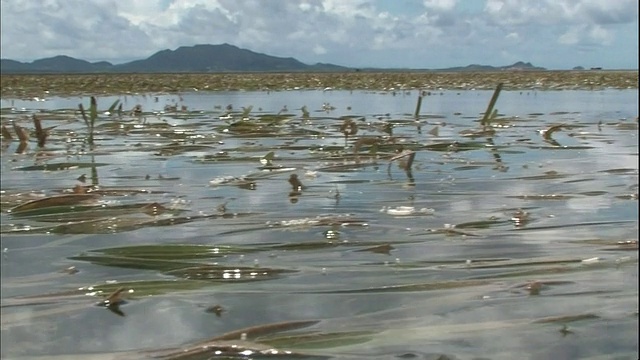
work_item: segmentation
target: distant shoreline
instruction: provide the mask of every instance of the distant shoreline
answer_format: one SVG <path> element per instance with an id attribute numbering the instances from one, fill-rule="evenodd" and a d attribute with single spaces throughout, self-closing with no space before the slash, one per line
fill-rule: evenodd
<path id="1" fill-rule="evenodd" d="M 31 75 L 50 75 L 71 76 L 80 75 L 84 76 L 97 75 L 222 75 L 233 74 L 237 75 L 248 74 L 339 74 L 362 73 L 442 73 L 446 74 L 471 73 L 538 73 L 579 72 L 584 72 L 588 73 L 601 72 L 605 73 L 612 72 L 639 72 L 639 69 L 604 69 L 600 68 L 586 69 L 545 69 L 541 70 L 519 69 L 469 70 L 434 69 L 386 68 L 362 68 L 360 69 L 334 70 L 322 70 L 318 71 L 310 70 L 291 70 L 285 71 L 281 70 L 263 71 L 220 71 L 202 72 L 198 71 L 134 72 L 129 71 L 123 72 L 114 71 L 96 72 L 71 72 L 49 71 L 15 71 L 1 72 L 0 76 Z"/>
<path id="2" fill-rule="evenodd" d="M 542 70 L 458 71 L 453 72 L 426 70 L 363 70 L 359 71 L 321 72 L 235 72 L 213 73 L 129 73 L 47 74 L 43 73 L 29 74 L 1 74 L 0 79 L 1 97 L 5 99 L 62 96 L 89 96 L 126 95 L 147 93 L 177 93 L 199 91 L 272 91 L 295 90 L 366 90 L 370 91 L 449 90 L 478 90 L 495 88 L 496 84 L 502 82 L 505 90 L 575 90 L 638 89 L 638 70 Z"/>

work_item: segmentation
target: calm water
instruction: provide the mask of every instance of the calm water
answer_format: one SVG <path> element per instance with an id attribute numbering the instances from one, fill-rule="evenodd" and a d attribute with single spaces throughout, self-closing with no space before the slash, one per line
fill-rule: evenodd
<path id="1" fill-rule="evenodd" d="M 302 354 L 343 358 L 491 359 L 638 358 L 638 91 L 610 90 L 602 91 L 503 91 L 496 105 L 499 114 L 490 131 L 483 131 L 478 121 L 493 93 L 486 91 L 443 91 L 424 96 L 419 121 L 413 118 L 418 92 L 309 91 L 200 93 L 97 98 L 100 112 L 94 151 L 83 143 L 87 128 L 76 110 L 79 103 L 89 106 L 89 98 L 54 98 L 41 101 L 1 99 L 2 122 L 14 135 L 11 121 L 33 131 L 32 113 L 47 127 L 55 126 L 44 149 L 38 149 L 34 135 L 24 151 L 18 151 L 18 141 L 2 143 L 2 358 L 47 358 L 51 356 L 110 359 L 151 358 L 142 351 L 182 347 L 250 326 L 301 320 L 321 320 L 316 325 L 288 332 L 272 332 L 249 340 Z M 104 191 L 88 203 L 23 211 L 9 210 L 30 200 L 67 193 L 77 184 Z M 127 294 L 119 315 L 95 304 L 121 285 Z M 391 158 L 403 150 L 416 151 L 410 172 Z M 357 133 L 345 140 L 341 127 L 349 117 L 357 126 Z M 119 98 L 125 114 L 107 116 L 103 112 Z M 186 256 L 175 244 L 198 245 L 197 255 Z M 251 106 L 249 126 L 238 126 L 243 108 Z M 287 181 L 295 173 L 304 187 L 299 192 Z M 224 310 L 220 317 L 205 310 L 219 304 Z M 377 137 L 376 141 L 359 144 L 358 139 Z M 128 113 L 139 103 L 142 114 Z M 271 164 L 262 158 L 273 152 Z M 105 289 L 97 295 L 90 286 Z"/>

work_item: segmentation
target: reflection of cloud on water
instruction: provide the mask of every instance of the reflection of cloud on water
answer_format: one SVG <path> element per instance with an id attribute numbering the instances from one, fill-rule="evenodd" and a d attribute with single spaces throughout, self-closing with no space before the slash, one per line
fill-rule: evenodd
<path id="1" fill-rule="evenodd" d="M 115 352 L 132 351 L 157 350 L 181 346 L 219 336 L 226 332 L 253 325 L 273 323 L 291 317 L 296 320 L 308 318 L 319 318 L 328 313 L 334 304 L 325 304 L 329 298 L 320 298 L 321 302 L 313 303 L 319 296 L 308 296 L 305 302 L 288 295 L 266 294 L 257 297 L 234 294 L 217 294 L 217 297 L 207 292 L 201 299 L 203 304 L 213 301 L 220 301 L 229 311 L 221 319 L 206 313 L 193 298 L 189 301 L 150 298 L 132 301 L 120 309 L 127 315 L 121 318 L 104 308 L 96 307 L 84 308 L 79 304 L 77 313 L 70 309 L 70 313 L 65 313 L 49 322 L 29 320 L 35 311 L 26 310 L 22 318 L 27 325 L 12 327 L 10 332 L 3 331 L 3 344 L 12 343 L 11 348 L 3 348 L 3 358 L 7 355 L 17 355 L 21 353 L 55 355 L 69 353 L 87 353 L 87 359 L 130 359 L 147 358 L 140 355 L 130 357 L 120 356 Z M 309 310 L 318 311 L 317 315 Z"/>
<path id="2" fill-rule="evenodd" d="M 149 311 L 145 311 L 140 308 L 136 309 L 139 313 L 126 314 L 130 317 L 124 324 L 107 332 L 104 337 L 107 347 L 111 346 L 116 348 L 125 349 L 156 348 L 180 345 L 190 340 L 201 336 L 200 327 L 194 323 L 193 317 L 188 313 L 202 310 L 192 306 L 177 307 L 175 302 L 168 300 L 160 300 L 155 303 L 149 302 L 140 305 L 150 307 Z M 122 309 L 126 312 L 126 306 Z"/>
<path id="3" fill-rule="evenodd" d="M 637 310 L 637 288 L 630 287 L 621 291 L 620 286 L 629 286 L 623 279 L 629 276 L 637 278 L 637 266 L 631 264 L 616 271 L 579 272 L 555 275 L 551 274 L 541 275 L 545 281 L 564 280 L 557 284 L 545 286 L 539 296 L 530 296 L 525 289 L 519 292 L 513 285 L 522 284 L 531 279 L 509 278 L 486 285 L 452 291 L 402 293 L 383 295 L 370 294 L 375 299 L 374 303 L 389 303 L 386 307 L 379 305 L 385 310 L 345 319 L 351 326 L 365 324 L 382 331 L 368 345 L 368 351 L 389 354 L 405 354 L 418 349 L 429 352 L 464 358 L 481 357 L 485 354 L 491 354 L 491 358 L 506 359 L 514 358 L 514 354 L 527 358 L 535 354 L 534 358 L 580 358 L 584 355 L 606 354 L 619 345 L 615 351 L 630 352 L 637 351 L 637 332 L 632 331 L 637 325 L 637 319 L 629 315 Z M 534 322 L 546 318 L 589 314 L 600 317 L 565 323 L 574 333 L 565 336 L 560 332 L 565 322 Z M 596 291 L 617 296 L 587 297 L 578 295 L 585 291 Z M 607 333 L 604 337 L 596 334 Z"/>
<path id="4" fill-rule="evenodd" d="M 602 209 L 606 209 L 611 207 L 613 201 L 611 197 L 601 196 L 592 196 L 588 197 L 578 197 L 572 198 L 567 200 L 566 205 L 568 209 L 582 213 L 595 213 Z"/>
<path id="5" fill-rule="evenodd" d="M 451 201 L 450 204 L 450 210 L 455 213 L 465 212 L 465 213 L 473 210 L 474 206 L 473 202 L 470 200 L 459 200 L 457 201 Z"/>
<path id="6" fill-rule="evenodd" d="M 13 327 L 11 331 L 3 332 L 3 343 L 13 343 L 10 349 L 14 355 L 26 350 L 29 354 L 38 353 L 51 355 L 82 352 L 91 353 L 111 352 L 138 349 L 157 349 L 165 347 L 178 346 L 201 336 L 201 328 L 193 322 L 194 318 L 183 310 L 193 310 L 194 307 L 176 308 L 174 302 L 163 300 L 159 301 L 135 302 L 120 308 L 127 316 L 120 317 L 101 307 L 91 307 L 84 309 L 82 304 L 75 305 L 81 311 L 64 314 L 59 318 L 52 321 L 30 320 L 30 315 L 38 312 L 28 310 L 21 315 L 26 325 Z M 142 310 L 143 306 L 153 306 L 147 311 Z"/>

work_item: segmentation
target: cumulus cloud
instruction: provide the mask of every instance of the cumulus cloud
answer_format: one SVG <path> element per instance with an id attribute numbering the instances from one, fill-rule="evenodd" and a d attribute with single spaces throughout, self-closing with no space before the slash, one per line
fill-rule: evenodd
<path id="1" fill-rule="evenodd" d="M 610 31 L 601 26 L 597 25 L 596 25 L 592 27 L 591 28 L 589 32 L 589 36 L 593 41 L 607 45 L 611 43 L 613 37 Z"/>
<path id="2" fill-rule="evenodd" d="M 255 51 L 278 56 L 291 56 L 308 63 L 327 62 L 350 66 L 409 67 L 448 67 L 480 62 L 501 66 L 506 51 L 514 57 L 548 67 L 557 65 L 552 58 L 561 59 L 577 47 L 589 46 L 594 56 L 605 56 L 609 47 L 635 38 L 635 48 L 627 50 L 630 59 L 637 59 L 637 32 L 638 4 L 630 0 L 544 0 L 532 2 L 525 0 L 487 0 L 483 3 L 451 0 L 406 0 L 402 2 L 391 2 L 380 0 L 304 0 L 300 1 L 218 0 L 133 0 L 126 2 L 111 0 L 2 0 L 1 36 L 2 58 L 29 60 L 62 54 L 89 60 L 127 61 L 148 57 L 157 51 L 198 44 L 229 43 Z M 545 59 L 539 54 L 550 54 Z"/>
<path id="3" fill-rule="evenodd" d="M 560 44 L 572 45 L 579 44 L 581 45 L 596 46 L 600 44 L 609 45 L 612 41 L 613 37 L 610 31 L 599 25 L 577 25 L 570 28 L 557 39 Z"/>
<path id="4" fill-rule="evenodd" d="M 579 41 L 584 30 L 584 26 L 577 26 L 570 28 L 558 38 L 558 42 L 562 44 L 571 45 L 577 44 Z"/>
<path id="5" fill-rule="evenodd" d="M 638 22 L 638 4 L 636 1 L 628 0 L 605 1 L 603 0 L 590 0 L 588 1 L 579 2 L 577 6 L 577 13 L 579 18 L 583 16 L 587 18 L 597 25 L 604 25 L 628 23 Z"/>
<path id="6" fill-rule="evenodd" d="M 572 0 L 542 0 L 538 1 L 516 0 L 486 0 L 485 11 L 496 21 L 508 24 L 555 24 L 559 25 L 566 24 L 572 25 L 579 24 L 621 24 L 637 22 L 638 14 L 638 2 L 631 0 L 584 0 L 580 1 Z"/>
<path id="7" fill-rule="evenodd" d="M 424 4 L 425 8 L 430 9 L 435 9 L 439 11 L 448 11 L 453 10 L 455 6 L 457 1 L 455 0 L 424 0 L 423 4 Z"/>
<path id="8" fill-rule="evenodd" d="M 325 48 L 320 45 L 316 45 L 315 47 L 314 45 L 313 52 L 316 54 L 324 54 L 328 51 Z"/>
<path id="9" fill-rule="evenodd" d="M 505 36 L 505 39 L 510 41 L 517 42 L 520 38 L 519 34 L 516 32 L 511 32 Z"/>
<path id="10" fill-rule="evenodd" d="M 136 47 L 145 45 L 149 39 L 147 34 L 113 11 L 118 7 L 114 1 L 98 1 L 88 2 L 75 0 L 61 1 L 50 0 L 43 2 L 2 1 L 2 15 L 1 28 L 2 57 L 17 57 L 25 59 L 33 59 L 61 54 L 78 55 L 82 54 L 84 58 L 93 59 L 116 58 L 130 51 L 135 52 Z"/>

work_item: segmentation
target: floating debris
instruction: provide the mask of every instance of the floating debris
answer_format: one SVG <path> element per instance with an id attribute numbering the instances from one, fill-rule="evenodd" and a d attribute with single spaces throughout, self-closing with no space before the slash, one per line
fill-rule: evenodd
<path id="1" fill-rule="evenodd" d="M 380 211 L 394 216 L 422 215 L 432 215 L 435 213 L 435 209 L 429 208 L 425 208 L 417 209 L 412 206 L 405 206 L 389 207 L 383 206 Z"/>
<path id="2" fill-rule="evenodd" d="M 222 314 L 225 310 L 222 306 L 218 305 L 212 305 L 214 306 L 210 306 L 205 309 L 205 312 L 214 314 L 218 317 L 221 317 Z"/>
<path id="3" fill-rule="evenodd" d="M 603 259 L 599 257 L 593 257 L 591 258 L 583 259 L 581 262 L 586 265 L 590 265 L 599 263 L 603 261 Z"/>
<path id="4" fill-rule="evenodd" d="M 514 224 L 517 228 L 524 225 L 528 222 L 530 221 L 530 216 L 529 212 L 519 209 L 514 213 L 510 219 Z"/>
<path id="5" fill-rule="evenodd" d="M 569 329 L 567 325 L 566 324 L 559 330 L 563 337 L 573 333 L 573 331 Z"/>
<path id="6" fill-rule="evenodd" d="M 283 220 L 278 222 L 272 222 L 268 221 L 267 225 L 271 227 L 276 227 L 281 226 L 285 227 L 308 226 L 326 226 L 328 225 L 333 226 L 337 225 L 342 226 L 368 226 L 368 223 L 361 219 L 355 218 L 350 215 L 320 215 L 310 218 L 303 218 L 287 220 Z"/>
<path id="7" fill-rule="evenodd" d="M 390 255 L 392 250 L 394 250 L 394 247 L 389 244 L 381 244 L 383 245 L 379 245 L 358 250 L 356 251 L 363 252 L 369 252 L 381 254 Z"/>
<path id="8" fill-rule="evenodd" d="M 72 275 L 78 273 L 79 271 L 75 266 L 71 266 L 64 269 L 60 270 L 60 272 Z"/>
<path id="9" fill-rule="evenodd" d="M 112 312 L 120 316 L 124 317 L 125 315 L 120 308 L 121 305 L 125 303 L 123 298 L 123 294 L 125 291 L 125 287 L 120 287 L 106 297 L 106 299 L 98 303 L 99 306 L 103 306 Z M 134 291 L 129 289 L 128 293 L 132 293 Z"/>
<path id="10" fill-rule="evenodd" d="M 291 185 L 294 192 L 298 192 L 302 191 L 303 187 L 303 185 L 299 179 L 297 174 L 291 174 L 288 181 Z"/>
<path id="11" fill-rule="evenodd" d="M 539 281 L 534 281 L 526 285 L 525 289 L 528 290 L 530 295 L 534 296 L 539 295 L 543 285 L 543 283 Z"/>

